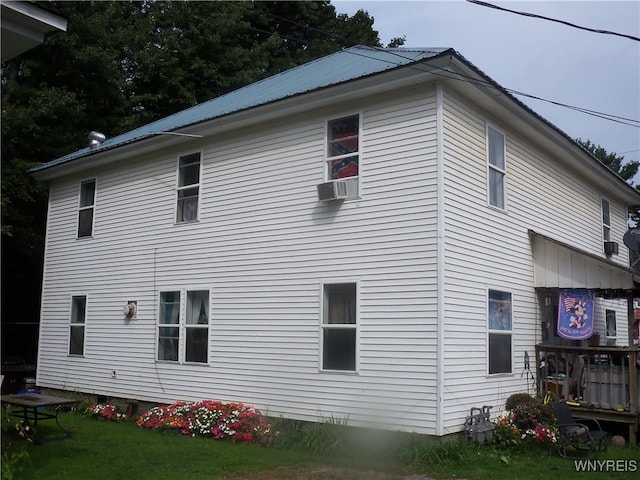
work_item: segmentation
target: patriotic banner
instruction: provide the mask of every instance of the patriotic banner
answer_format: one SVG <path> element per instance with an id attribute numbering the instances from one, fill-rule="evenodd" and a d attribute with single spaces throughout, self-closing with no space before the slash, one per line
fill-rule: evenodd
<path id="1" fill-rule="evenodd" d="M 566 289 L 560 291 L 559 301 L 557 331 L 558 335 L 563 338 L 573 340 L 581 340 L 590 338 L 593 334 L 594 306 L 595 294 L 593 290 L 581 289 Z"/>

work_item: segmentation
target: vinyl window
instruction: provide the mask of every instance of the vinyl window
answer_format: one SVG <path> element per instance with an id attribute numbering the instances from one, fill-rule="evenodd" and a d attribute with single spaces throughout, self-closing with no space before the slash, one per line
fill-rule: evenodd
<path id="1" fill-rule="evenodd" d="M 360 144 L 360 115 L 358 114 L 327 121 L 326 170 L 326 177 L 328 181 L 349 178 L 357 178 L 359 174 Z"/>
<path id="2" fill-rule="evenodd" d="M 179 291 L 160 292 L 160 298 L 158 328 L 158 360 L 162 361 L 204 363 L 208 363 L 209 323 L 209 290 L 204 290 L 186 291 L 186 295 Z"/>
<path id="3" fill-rule="evenodd" d="M 603 237 L 604 241 L 611 241 L 611 221 L 610 204 L 608 200 L 602 197 L 601 203 L 602 215 L 602 219 Z"/>
<path id="4" fill-rule="evenodd" d="M 493 290 L 489 290 L 488 295 L 488 374 L 507 373 L 512 373 L 512 295 L 508 292 Z"/>
<path id="5" fill-rule="evenodd" d="M 605 321 L 606 329 L 607 345 L 611 346 L 615 346 L 617 338 L 616 310 L 605 309 Z"/>
<path id="6" fill-rule="evenodd" d="M 177 192 L 177 208 L 176 221 L 179 223 L 197 220 L 198 214 L 200 187 L 200 180 L 201 164 L 200 153 L 195 153 L 180 157 L 178 167 Z"/>
<path id="7" fill-rule="evenodd" d="M 321 341 L 322 345 L 322 370 L 356 371 L 357 347 L 357 283 L 337 283 L 335 284 L 325 284 L 323 288 Z"/>
<path id="8" fill-rule="evenodd" d="M 79 201 L 78 224 L 77 234 L 78 238 L 87 237 L 91 237 L 93 234 L 94 210 L 95 204 L 96 179 L 81 182 L 80 187 Z"/>
<path id="9" fill-rule="evenodd" d="M 160 292 L 160 298 L 158 344 L 158 360 L 174 361 L 178 361 L 180 330 L 179 322 L 180 322 L 180 291 L 172 291 L 170 292 Z"/>
<path id="10" fill-rule="evenodd" d="M 187 296 L 185 327 L 185 361 L 190 362 L 207 363 L 208 359 L 208 335 L 209 313 L 209 291 L 188 291 Z"/>
<path id="11" fill-rule="evenodd" d="M 84 353 L 85 330 L 86 320 L 86 308 L 87 304 L 86 300 L 86 296 L 73 296 L 71 303 L 71 311 L 69 329 L 69 355 L 83 355 Z"/>
<path id="12" fill-rule="evenodd" d="M 488 175 L 488 193 L 490 205 L 500 209 L 505 209 L 506 185 L 506 172 L 505 135 L 489 126 L 487 126 L 487 153 Z"/>

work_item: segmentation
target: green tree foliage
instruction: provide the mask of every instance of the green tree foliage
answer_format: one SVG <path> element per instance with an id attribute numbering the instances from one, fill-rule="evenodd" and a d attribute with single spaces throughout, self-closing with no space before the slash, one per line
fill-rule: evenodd
<path id="1" fill-rule="evenodd" d="M 631 161 L 625 162 L 624 157 L 614 153 L 609 153 L 602 146 L 591 143 L 589 140 L 583 140 L 579 138 L 576 141 L 596 158 L 631 185 L 633 185 L 633 178 L 637 175 L 640 170 L 640 161 Z M 640 205 L 629 206 L 629 220 L 632 226 L 636 226 L 640 225 Z M 640 185 L 636 185 L 635 188 L 640 191 Z"/>
<path id="2" fill-rule="evenodd" d="M 188 1 L 85 1 L 79 2 L 53 1 L 36 4 L 68 20 L 67 32 L 50 36 L 45 43 L 2 65 L 2 295 L 13 302 L 2 301 L 2 320 L 38 321 L 40 283 L 46 212 L 47 187 L 32 180 L 26 173 L 29 168 L 86 146 L 88 131 L 97 130 L 111 137 L 295 66 L 355 44 L 379 46 L 378 32 L 372 29 L 374 19 L 362 10 L 351 16 L 337 13 L 329 1 L 210 2 Z M 10 308 L 15 302 L 23 305 L 20 320 Z M 398 46 L 403 39 L 395 39 Z"/>
<path id="3" fill-rule="evenodd" d="M 589 140 L 583 140 L 579 138 L 576 141 L 596 158 L 629 183 L 632 183 L 632 179 L 638 172 L 640 168 L 640 161 L 633 161 L 625 162 L 624 157 L 614 153 L 609 153 L 602 146 L 591 143 Z"/>

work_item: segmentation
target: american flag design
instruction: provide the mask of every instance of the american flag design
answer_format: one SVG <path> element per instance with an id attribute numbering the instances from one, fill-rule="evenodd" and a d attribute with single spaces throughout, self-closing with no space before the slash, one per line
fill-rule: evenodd
<path id="1" fill-rule="evenodd" d="M 593 290 L 585 289 L 565 289 L 560 291 L 557 327 L 557 333 L 561 338 L 573 340 L 581 340 L 590 338 L 593 333 L 593 324 L 595 293 Z"/>

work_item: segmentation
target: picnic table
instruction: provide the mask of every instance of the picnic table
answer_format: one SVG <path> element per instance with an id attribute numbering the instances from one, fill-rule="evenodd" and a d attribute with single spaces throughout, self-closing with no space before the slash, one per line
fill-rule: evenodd
<path id="1" fill-rule="evenodd" d="M 59 422 L 58 415 L 62 406 L 70 406 L 79 403 L 79 400 L 35 393 L 20 393 L 0 396 L 0 400 L 4 409 L 7 405 L 13 407 L 11 414 L 21 419 L 21 432 L 26 438 L 34 443 L 41 443 L 44 441 L 37 437 L 38 422 L 43 420 L 54 419 L 57 425 L 64 433 L 63 437 L 53 438 L 47 438 L 46 441 L 61 440 L 71 437 L 71 433 L 64 428 Z"/>

